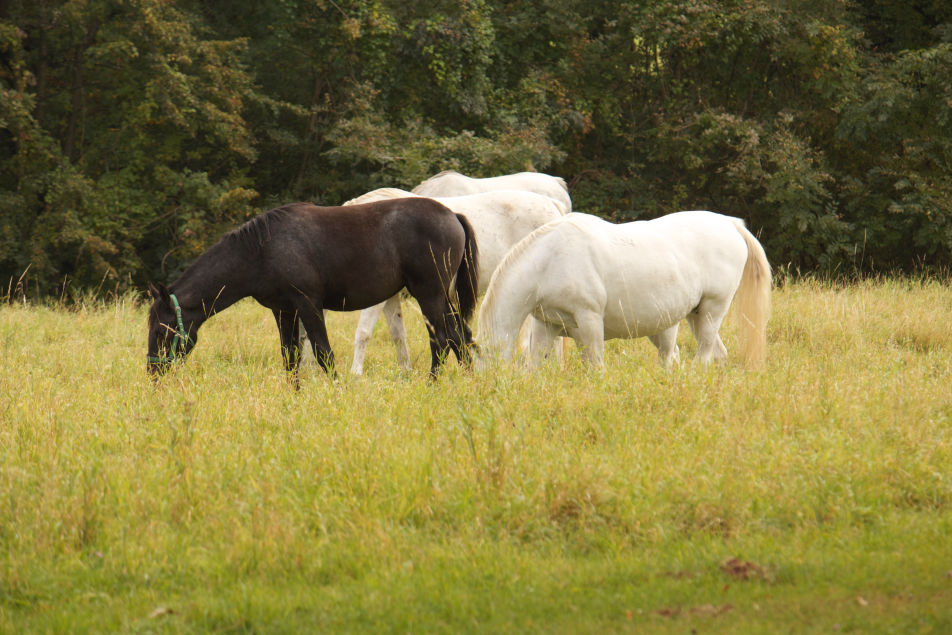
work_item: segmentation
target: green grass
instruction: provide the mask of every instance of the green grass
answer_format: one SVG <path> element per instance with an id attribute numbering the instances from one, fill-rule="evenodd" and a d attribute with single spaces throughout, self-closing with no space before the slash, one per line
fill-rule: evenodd
<path id="1" fill-rule="evenodd" d="M 0 317 L 0 632 L 677 632 L 951 632 L 952 615 L 952 288 L 941 282 L 901 279 L 837 285 L 806 281 L 775 289 L 767 370 L 752 373 L 735 364 L 707 371 L 688 362 L 667 375 L 646 340 L 609 342 L 604 375 L 582 368 L 573 350 L 563 369 L 551 364 L 531 373 L 508 368 L 477 375 L 451 365 L 437 382 L 427 382 L 428 352 L 418 311 L 406 309 L 415 372 L 401 376 L 383 327 L 372 340 L 365 377 L 329 380 L 309 357 L 296 393 L 281 372 L 276 329 L 269 311 L 245 301 L 208 322 L 190 359 L 154 387 L 145 376 L 146 309 L 128 298 L 63 307 L 4 304 Z M 342 372 L 349 368 L 355 314 L 331 314 L 331 338 Z M 682 357 L 689 361 L 695 343 L 683 333 Z M 722 330 L 729 350 L 736 348 L 732 322 Z"/>

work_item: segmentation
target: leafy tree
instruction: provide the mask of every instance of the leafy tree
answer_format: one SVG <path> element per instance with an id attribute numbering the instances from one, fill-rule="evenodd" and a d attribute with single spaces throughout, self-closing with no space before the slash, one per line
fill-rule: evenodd
<path id="1" fill-rule="evenodd" d="M 138 285 L 148 278 L 170 278 L 220 234 L 258 209 L 298 198 L 334 205 L 377 186 L 410 187 L 439 170 L 450 168 L 481 176 L 536 168 L 569 180 L 576 209 L 618 220 L 649 218 L 683 208 L 706 208 L 741 216 L 761 235 L 772 261 L 806 269 L 867 270 L 952 265 L 950 143 L 952 9 L 934 0 L 893 3 L 876 0 L 646 0 L 634 2 L 470 0 L 422 5 L 391 0 L 182 0 L 8 0 L 0 5 L 0 278 L 15 281 L 25 272 L 48 293 L 72 279 L 77 286 Z"/>
<path id="2" fill-rule="evenodd" d="M 874 52 L 891 53 L 909 49 L 928 48 L 936 44 L 952 40 L 952 5 L 942 0 L 908 0 L 904 2 L 893 2 L 889 0 L 854 0 L 850 5 L 850 10 L 863 30 Z"/>
<path id="3" fill-rule="evenodd" d="M 903 52 L 891 61 L 868 71 L 860 96 L 845 107 L 839 129 L 839 152 L 842 156 L 842 196 L 845 208 L 863 235 L 856 238 L 868 265 L 886 268 L 907 268 L 928 265 L 944 267 L 952 266 L 952 44 L 943 44 L 930 48 Z"/>
<path id="4" fill-rule="evenodd" d="M 3 176 L 3 250 L 0 254 L 0 276 L 16 278 L 31 263 L 31 273 L 44 290 L 72 278 L 79 286 L 128 282 L 128 275 L 164 268 L 171 273 L 194 255 L 223 227 L 245 217 L 255 193 L 245 173 L 256 155 L 241 110 L 253 96 L 251 80 L 238 59 L 244 43 L 201 40 L 189 16 L 158 0 L 119 3 L 103 0 L 46 3 L 10 3 L 18 20 L 2 22 L 7 65 L 2 96 L 8 140 L 0 160 Z"/>

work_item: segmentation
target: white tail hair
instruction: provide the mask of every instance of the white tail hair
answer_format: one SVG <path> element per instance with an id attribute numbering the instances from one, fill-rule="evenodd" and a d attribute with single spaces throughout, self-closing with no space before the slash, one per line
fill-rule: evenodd
<path id="1" fill-rule="evenodd" d="M 735 225 L 747 245 L 748 255 L 741 281 L 735 296 L 735 304 L 739 321 L 739 353 L 748 367 L 760 367 L 766 359 L 766 327 L 771 311 L 771 270 L 762 246 L 740 219 L 735 219 Z"/>

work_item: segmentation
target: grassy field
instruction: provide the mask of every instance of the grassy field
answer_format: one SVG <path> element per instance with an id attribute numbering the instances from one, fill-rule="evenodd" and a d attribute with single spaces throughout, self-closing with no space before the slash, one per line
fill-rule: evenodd
<path id="1" fill-rule="evenodd" d="M 880 280 L 846 285 L 802 281 L 775 289 L 767 370 L 752 373 L 735 364 L 707 371 L 688 362 L 669 375 L 660 370 L 647 340 L 609 343 L 604 375 L 581 368 L 573 351 L 564 366 L 474 374 L 450 366 L 437 382 L 427 382 L 428 353 L 418 312 L 406 309 L 415 374 L 402 377 L 383 328 L 377 327 L 364 377 L 329 380 L 309 358 L 296 393 L 282 374 L 271 313 L 247 300 L 209 321 L 191 358 L 154 387 L 145 376 L 146 310 L 128 297 L 55 308 L 7 302 L 0 312 L 0 632 L 710 632 L 952 632 L 952 287 L 924 280 Z M 349 368 L 355 314 L 331 315 L 331 338 L 342 372 Z M 694 342 L 683 328 L 682 358 L 693 355 Z M 732 322 L 722 331 L 729 350 L 736 347 Z"/>

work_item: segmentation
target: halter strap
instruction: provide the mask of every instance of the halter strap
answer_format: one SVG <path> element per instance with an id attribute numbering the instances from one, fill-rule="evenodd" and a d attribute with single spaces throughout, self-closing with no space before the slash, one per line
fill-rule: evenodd
<path id="1" fill-rule="evenodd" d="M 177 350 L 180 343 L 187 343 L 189 339 L 184 327 L 182 316 L 182 312 L 178 300 L 174 294 L 168 294 L 176 315 L 176 329 L 168 355 L 164 357 L 149 356 L 148 361 L 152 363 L 162 363 L 160 364 L 170 363 L 175 360 Z"/>

